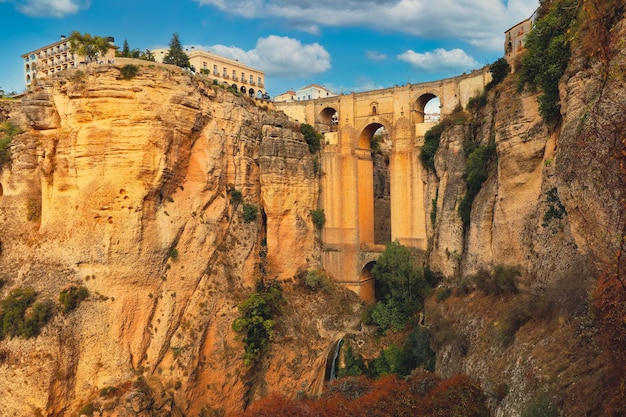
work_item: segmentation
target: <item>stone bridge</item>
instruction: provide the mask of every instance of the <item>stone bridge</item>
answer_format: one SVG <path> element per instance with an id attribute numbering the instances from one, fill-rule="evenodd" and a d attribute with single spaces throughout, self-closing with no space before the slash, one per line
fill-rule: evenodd
<path id="1" fill-rule="evenodd" d="M 325 136 L 319 167 L 321 171 L 320 207 L 324 209 L 326 220 L 322 233 L 324 249 L 322 262 L 325 269 L 335 280 L 356 292 L 366 302 L 375 298 L 375 287 L 370 270 L 387 242 L 396 240 L 417 252 L 426 250 L 428 245 L 427 226 L 431 205 L 431 197 L 425 195 L 426 171 L 419 158 L 425 132 L 437 122 L 425 122 L 425 106 L 432 98 L 439 98 L 441 119 L 450 114 L 458 106 L 466 107 L 470 98 L 480 95 L 491 78 L 488 66 L 468 74 L 442 80 L 312 100 L 276 103 L 276 107 L 295 119 L 313 126 Z M 372 150 L 372 138 L 380 128 L 384 129 L 391 143 L 388 160 L 376 163 Z M 386 174 L 374 176 L 382 164 Z"/>

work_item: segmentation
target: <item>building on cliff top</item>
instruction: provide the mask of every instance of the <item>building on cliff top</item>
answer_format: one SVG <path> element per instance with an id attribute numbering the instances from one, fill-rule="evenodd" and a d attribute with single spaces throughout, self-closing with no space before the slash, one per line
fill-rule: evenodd
<path id="1" fill-rule="evenodd" d="M 228 85 L 239 91 L 252 97 L 267 98 L 267 94 L 264 90 L 264 80 L 265 76 L 263 71 L 247 66 L 236 60 L 231 59 L 206 51 L 192 47 L 184 49 L 189 59 L 190 64 L 198 73 L 209 75 L 220 82 Z M 156 61 L 162 63 L 169 50 L 165 48 L 151 50 L 154 56 Z"/>
<path id="2" fill-rule="evenodd" d="M 42 78 L 67 69 L 75 68 L 80 64 L 85 62 L 85 58 L 74 53 L 71 48 L 70 41 L 66 36 L 62 35 L 59 41 L 46 45 L 26 53 L 21 56 L 24 60 L 24 74 L 26 87 L 29 87 L 34 80 L 38 78 Z M 111 44 L 111 48 L 102 59 L 103 62 L 109 62 L 113 60 L 118 47 L 113 44 L 115 38 L 109 37 L 108 39 Z"/>
<path id="3" fill-rule="evenodd" d="M 525 38 L 532 29 L 533 28 L 537 13 L 537 8 L 529 18 L 515 25 L 504 32 L 505 36 L 504 49 L 505 54 L 504 56 L 508 63 L 512 65 L 516 58 L 525 48 Z"/>
<path id="4" fill-rule="evenodd" d="M 329 90 L 324 87 L 317 84 L 311 84 L 296 91 L 290 90 L 275 97 L 274 100 L 276 102 L 284 102 L 299 101 L 316 99 L 337 96 L 337 94 Z"/>

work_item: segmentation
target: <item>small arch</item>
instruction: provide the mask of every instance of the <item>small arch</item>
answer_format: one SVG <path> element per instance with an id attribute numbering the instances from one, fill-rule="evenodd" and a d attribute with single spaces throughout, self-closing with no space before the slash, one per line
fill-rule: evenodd
<path id="1" fill-rule="evenodd" d="M 363 129 L 359 137 L 358 146 L 359 149 L 371 149 L 371 141 L 373 137 L 380 128 L 384 128 L 383 124 L 377 123 L 372 123 Z"/>
<path id="2" fill-rule="evenodd" d="M 326 107 L 318 113 L 318 122 L 315 128 L 322 133 L 327 132 L 337 131 L 338 121 L 338 114 L 337 110 L 331 107 Z"/>
<path id="3" fill-rule="evenodd" d="M 416 123 L 420 123 L 438 121 L 440 117 L 440 109 L 441 105 L 440 100 L 435 94 L 429 93 L 425 93 L 418 98 L 415 104 L 414 114 L 416 115 L 414 121 Z"/>
<path id="4" fill-rule="evenodd" d="M 236 84 L 232 84 L 231 87 L 233 89 L 236 91 L 238 91 L 238 86 Z"/>
<path id="5" fill-rule="evenodd" d="M 241 92 L 241 93 L 245 94 L 247 91 L 245 86 L 241 86 L 240 90 Z"/>
<path id="6" fill-rule="evenodd" d="M 373 275 L 372 270 L 376 263 L 376 261 L 370 261 L 362 268 L 360 276 L 360 295 L 361 299 L 368 303 L 376 300 L 376 283 Z"/>
<path id="7" fill-rule="evenodd" d="M 509 41 L 507 44 L 506 50 L 506 54 L 510 54 L 511 53 L 513 48 L 512 44 L 513 43 Z"/>
<path id="8" fill-rule="evenodd" d="M 255 97 L 255 90 L 252 88 L 251 87 L 248 91 L 249 96 L 253 98 Z"/>

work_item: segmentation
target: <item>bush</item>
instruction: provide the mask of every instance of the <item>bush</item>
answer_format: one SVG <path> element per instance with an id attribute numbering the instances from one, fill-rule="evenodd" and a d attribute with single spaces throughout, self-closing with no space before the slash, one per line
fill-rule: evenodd
<path id="1" fill-rule="evenodd" d="M 244 223 L 249 223 L 257 219 L 258 208 L 254 205 L 245 203 L 243 206 L 243 215 Z"/>
<path id="2" fill-rule="evenodd" d="M 72 311 L 78 307 L 80 303 L 88 297 L 89 293 L 86 287 L 82 286 L 71 286 L 63 290 L 62 290 L 59 296 L 59 301 L 61 305 L 62 311 L 65 314 Z"/>
<path id="3" fill-rule="evenodd" d="M 495 330 L 495 340 L 503 349 L 509 346 L 513 343 L 516 334 L 519 329 L 531 319 L 529 308 L 528 310 L 529 303 L 519 302 L 512 308 L 507 310 L 506 314 L 498 323 Z"/>
<path id="4" fill-rule="evenodd" d="M 245 344 L 245 350 L 244 361 L 246 365 L 253 365 L 264 351 L 268 350 L 273 337 L 274 317 L 281 313 L 281 306 L 284 302 L 282 290 L 278 284 L 265 285 L 261 283 L 258 287 L 256 292 L 252 293 L 249 297 L 238 305 L 239 312 L 239 316 L 233 323 L 232 327 L 237 332 L 245 332 L 246 335 L 243 340 Z"/>
<path id="5" fill-rule="evenodd" d="M 177 260 L 179 256 L 179 252 L 177 248 L 175 247 L 171 247 L 168 252 L 168 259 L 169 257 L 172 261 L 176 261 Z"/>
<path id="6" fill-rule="evenodd" d="M 447 287 L 443 288 L 441 288 L 436 291 L 436 298 L 437 302 L 441 302 L 446 300 L 447 299 L 451 296 L 452 292 L 451 288 Z"/>
<path id="7" fill-rule="evenodd" d="M 323 138 L 323 135 L 315 131 L 315 129 L 310 125 L 304 123 L 300 125 L 300 131 L 303 135 L 309 148 L 311 154 L 318 152 L 321 148 L 321 142 Z"/>
<path id="8" fill-rule="evenodd" d="M 542 227 L 548 227 L 549 223 L 552 219 L 562 219 L 568 213 L 560 200 L 557 189 L 553 186 L 546 194 L 546 198 L 548 206 L 548 211 L 544 214 L 543 219 Z"/>
<path id="9" fill-rule="evenodd" d="M 139 69 L 138 65 L 128 64 L 120 68 L 120 72 L 125 80 L 128 80 L 134 78 L 137 74 Z"/>
<path id="10" fill-rule="evenodd" d="M 243 201 L 243 197 L 241 191 L 234 189 L 231 191 L 230 202 L 234 205 L 240 203 Z"/>
<path id="11" fill-rule="evenodd" d="M 314 209 L 316 210 L 312 210 L 311 214 L 313 223 L 315 227 L 319 230 L 323 228 L 325 221 L 325 214 L 323 209 Z"/>
<path id="12" fill-rule="evenodd" d="M 510 66 L 507 61 L 504 57 L 497 59 L 493 64 L 490 65 L 489 69 L 492 75 L 492 80 L 485 86 L 485 90 L 489 90 L 499 84 L 505 79 L 509 72 Z"/>
<path id="13" fill-rule="evenodd" d="M 0 123 L 0 170 L 3 165 L 11 160 L 10 146 L 14 137 L 22 132 L 19 126 L 14 124 L 9 121 L 4 122 Z"/>
<path id="14" fill-rule="evenodd" d="M 20 288 L 11 291 L 7 297 L 0 302 L 0 340 L 6 337 L 16 337 L 29 338 L 37 336 L 40 332 L 41 328 L 48 322 L 53 315 L 52 304 L 48 301 L 35 303 L 36 293 L 32 288 Z"/>
<path id="15" fill-rule="evenodd" d="M 434 126 L 432 128 L 425 132 L 424 140 L 424 144 L 422 148 L 420 153 L 420 157 L 425 166 L 429 169 L 433 171 L 435 170 L 434 159 L 439 146 L 440 139 L 441 135 L 447 126 L 446 122 L 442 121 Z"/>
<path id="16" fill-rule="evenodd" d="M 515 280 L 520 274 L 519 267 L 513 266 L 508 266 L 499 264 L 495 266 L 491 273 L 484 269 L 482 269 L 472 277 L 475 283 L 477 288 L 487 295 L 497 295 L 501 296 L 510 295 L 518 293 L 517 284 L 516 286 Z"/>
<path id="17" fill-rule="evenodd" d="M 492 156 L 495 152 L 495 142 L 488 145 L 470 146 L 471 151 L 467 157 L 466 163 L 466 167 L 464 175 L 467 183 L 467 190 L 465 195 L 459 204 L 458 212 L 463 222 L 465 228 L 469 227 L 471 212 L 473 201 L 480 190 L 483 182 L 487 179 L 489 164 Z"/>
<path id="18" fill-rule="evenodd" d="M 308 270 L 305 279 L 305 285 L 312 290 L 322 289 L 327 292 L 332 289 L 332 284 L 330 278 L 325 274 L 315 270 Z"/>
<path id="19" fill-rule="evenodd" d="M 545 394 L 539 394 L 535 399 L 525 405 L 521 412 L 521 417 L 559 417 L 560 415 L 557 408 L 546 398 Z"/>
<path id="20" fill-rule="evenodd" d="M 396 241 L 388 244 L 385 250 L 381 255 L 372 269 L 372 274 L 378 286 L 377 291 L 380 295 L 379 300 L 371 312 L 372 322 L 378 326 L 381 331 L 391 330 L 398 331 L 405 327 L 411 317 L 423 308 L 423 299 L 430 288 L 424 277 L 423 271 L 415 267 L 412 254 L 407 248 L 401 245 Z"/>

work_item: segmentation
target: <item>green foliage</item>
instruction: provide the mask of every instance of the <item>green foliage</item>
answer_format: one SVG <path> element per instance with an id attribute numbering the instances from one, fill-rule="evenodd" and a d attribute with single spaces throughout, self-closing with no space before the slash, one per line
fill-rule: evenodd
<path id="1" fill-rule="evenodd" d="M 169 49 L 167 54 L 163 59 L 163 63 L 176 65 L 183 68 L 190 68 L 190 63 L 189 58 L 183 50 L 182 46 L 177 33 L 174 33 L 169 45 Z"/>
<path id="2" fill-rule="evenodd" d="M 452 292 L 451 288 L 447 287 L 443 288 L 441 288 L 436 291 L 436 301 L 439 302 L 445 301 L 447 299 L 451 296 Z"/>
<path id="3" fill-rule="evenodd" d="M 78 307 L 82 301 L 88 297 L 89 293 L 86 287 L 82 286 L 75 286 L 73 285 L 61 291 L 59 297 L 59 301 L 61 305 L 62 312 L 66 314 L 72 311 Z"/>
<path id="4" fill-rule="evenodd" d="M 243 197 L 241 191 L 234 189 L 231 192 L 230 201 L 233 205 L 241 203 L 243 201 Z"/>
<path id="5" fill-rule="evenodd" d="M 378 326 L 381 331 L 391 330 L 399 331 L 405 327 L 411 317 L 423 308 L 423 299 L 430 288 L 424 277 L 423 271 L 415 267 L 411 253 L 407 248 L 396 241 L 389 243 L 372 270 L 372 274 L 376 281 L 378 302 L 371 312 L 372 322 Z"/>
<path id="6" fill-rule="evenodd" d="M 321 148 L 321 144 L 323 137 L 323 135 L 317 132 L 311 125 L 304 123 L 300 125 L 300 131 L 303 135 L 309 148 L 311 154 L 318 152 Z"/>
<path id="7" fill-rule="evenodd" d="M 77 31 L 73 31 L 70 35 L 69 39 L 72 50 L 77 54 L 86 58 L 87 62 L 94 61 L 103 56 L 107 53 L 111 46 L 107 38 L 97 36 L 93 36 L 87 33 L 83 34 Z"/>
<path id="8" fill-rule="evenodd" d="M 176 261 L 177 260 L 179 256 L 179 252 L 177 248 L 175 247 L 171 247 L 168 252 L 168 259 L 169 257 L 172 261 Z"/>
<path id="9" fill-rule="evenodd" d="M 560 415 L 557 408 L 548 400 L 545 394 L 541 393 L 536 398 L 525 405 L 521 412 L 521 417 L 559 417 Z"/>
<path id="10" fill-rule="evenodd" d="M 135 77 L 139 69 L 138 65 L 128 64 L 120 68 L 120 72 L 125 80 L 127 80 L 131 79 Z"/>
<path id="11" fill-rule="evenodd" d="M 97 410 L 96 406 L 92 403 L 89 403 L 80 408 L 79 415 L 93 416 L 93 415 Z"/>
<path id="12" fill-rule="evenodd" d="M 539 87 L 543 94 L 538 97 L 540 114 L 546 123 L 553 126 L 561 120 L 560 110 L 558 84 L 566 69 L 571 54 L 570 49 L 570 37 L 569 33 L 575 21 L 578 0 L 561 0 L 552 2 L 546 14 L 541 17 L 536 21 L 532 31 L 528 34 L 525 40 L 525 45 L 527 52 L 522 59 L 522 68 L 520 72 L 519 85 L 522 89 L 526 84 L 533 88 Z"/>
<path id="13" fill-rule="evenodd" d="M 568 213 L 560 200 L 557 189 L 553 186 L 546 194 L 548 207 L 548 211 L 544 214 L 542 226 L 544 227 L 548 227 L 549 223 L 552 219 L 562 219 Z"/>
<path id="14" fill-rule="evenodd" d="M 104 387 L 100 390 L 99 394 L 101 397 L 105 397 L 110 395 L 113 394 L 118 391 L 118 388 L 113 386 L 106 386 L 108 387 Z"/>
<path id="15" fill-rule="evenodd" d="M 318 230 L 322 229 L 325 223 L 325 214 L 323 209 L 316 209 L 311 211 L 311 214 L 313 223 Z"/>
<path id="16" fill-rule="evenodd" d="M 430 217 L 431 223 L 434 227 L 436 223 L 437 210 L 437 206 L 438 194 L 439 190 L 437 188 L 435 199 L 434 197 L 431 201 L 431 210 Z"/>
<path id="17" fill-rule="evenodd" d="M 486 146 L 482 145 L 474 147 L 467 157 L 466 163 L 466 167 L 464 175 L 467 182 L 467 192 L 459 204 L 458 211 L 465 227 L 469 226 L 472 203 L 480 190 L 483 182 L 487 179 L 488 173 L 489 163 L 495 151 L 495 144 L 491 143 Z"/>
<path id="18" fill-rule="evenodd" d="M 339 378 L 350 376 L 357 376 L 362 375 L 368 373 L 367 367 L 361 355 L 355 353 L 350 344 L 345 344 L 342 349 L 343 355 L 343 365 L 337 370 L 337 374 Z"/>
<path id="19" fill-rule="evenodd" d="M 53 310 L 52 303 L 45 301 L 35 303 L 37 293 L 31 288 L 21 288 L 11 291 L 7 297 L 0 301 L 0 340 L 6 337 L 14 337 L 31 338 L 39 335 L 41 328 L 53 317 Z"/>
<path id="20" fill-rule="evenodd" d="M 483 93 L 478 96 L 472 97 L 468 100 L 467 109 L 470 110 L 477 110 L 486 106 L 487 102 L 487 95 Z"/>
<path id="21" fill-rule="evenodd" d="M 268 350 L 273 337 L 274 319 L 281 311 L 281 306 L 284 302 L 282 290 L 278 284 L 274 283 L 269 285 L 260 284 L 256 292 L 252 293 L 248 298 L 239 304 L 239 316 L 233 323 L 232 327 L 237 332 L 245 332 L 246 335 L 243 340 L 245 344 L 245 350 L 244 361 L 246 365 L 251 365 L 255 363 L 263 352 Z"/>
<path id="22" fill-rule="evenodd" d="M 479 270 L 478 273 L 471 277 L 475 283 L 477 288 L 487 295 L 500 295 L 498 296 L 512 295 L 518 293 L 517 284 L 516 286 L 515 280 L 520 274 L 519 267 L 513 266 L 508 266 L 500 264 L 496 265 L 491 273 L 484 269 Z"/>
<path id="23" fill-rule="evenodd" d="M 439 146 L 441 134 L 450 125 L 450 121 L 444 120 L 437 124 L 427 131 L 425 133 L 424 139 L 425 141 L 420 153 L 420 157 L 425 166 L 429 169 L 433 171 L 435 170 L 434 159 Z"/>
<path id="24" fill-rule="evenodd" d="M 0 123 L 0 170 L 3 165 L 11 160 L 11 155 L 10 148 L 12 141 L 14 137 L 22 132 L 19 126 L 7 121 Z"/>
<path id="25" fill-rule="evenodd" d="M 327 292 L 332 289 L 332 283 L 327 275 L 319 271 L 314 270 L 310 270 L 306 272 L 305 281 L 305 285 L 312 290 L 322 289 Z"/>
<path id="26" fill-rule="evenodd" d="M 492 80 L 484 87 L 487 91 L 491 89 L 502 82 L 506 77 L 509 73 L 510 67 L 506 59 L 503 57 L 497 60 L 492 64 L 490 65 L 489 69 L 492 75 Z"/>
<path id="27" fill-rule="evenodd" d="M 244 203 L 243 208 L 243 215 L 244 223 L 249 223 L 257 219 L 258 210 L 257 206 L 256 206 L 252 204 Z"/>
<path id="28" fill-rule="evenodd" d="M 495 331 L 495 340 L 503 349 L 511 345 L 515 339 L 515 336 L 518 330 L 532 318 L 531 313 L 528 308 L 530 304 L 518 302 L 513 308 L 508 309 L 505 315 L 497 324 Z"/>

